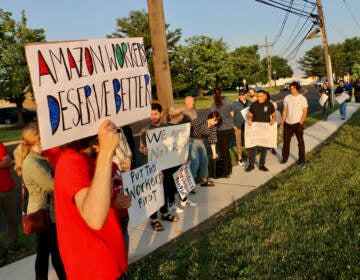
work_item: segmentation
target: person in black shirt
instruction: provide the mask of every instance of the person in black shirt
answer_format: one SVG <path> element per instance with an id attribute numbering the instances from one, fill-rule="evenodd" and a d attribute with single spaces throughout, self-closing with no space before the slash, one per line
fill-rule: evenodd
<path id="1" fill-rule="evenodd" d="M 257 101 L 256 101 L 250 105 L 247 122 L 250 127 L 253 122 L 263 122 L 267 123 L 268 121 L 272 126 L 276 121 L 276 112 L 273 103 L 267 100 L 267 91 L 259 90 L 257 97 Z M 263 171 L 268 171 L 268 168 L 265 167 L 265 161 L 266 157 L 267 147 L 260 147 L 260 154 L 259 169 Z M 252 147 L 250 155 L 249 164 L 245 170 L 247 173 L 254 169 L 254 165 L 255 161 L 256 153 L 255 147 Z"/>
<path id="2" fill-rule="evenodd" d="M 326 121 L 328 116 L 328 109 L 331 98 L 331 91 L 328 87 L 328 85 L 325 81 L 322 85 L 322 87 L 319 91 L 318 94 L 320 98 L 323 94 L 325 94 L 329 97 L 328 98 L 325 102 L 323 106 L 323 120 Z"/>

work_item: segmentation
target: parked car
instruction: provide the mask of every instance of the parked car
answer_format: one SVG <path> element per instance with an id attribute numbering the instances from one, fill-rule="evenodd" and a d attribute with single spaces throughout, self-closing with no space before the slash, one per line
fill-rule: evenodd
<path id="1" fill-rule="evenodd" d="M 325 77 L 322 78 L 315 84 L 319 87 L 321 87 L 323 83 L 328 83 L 328 79 Z"/>
<path id="2" fill-rule="evenodd" d="M 18 121 L 17 109 L 14 105 L 13 107 L 0 107 L 0 123 L 4 124 L 8 124 L 17 123 Z M 23 108 L 22 111 L 24 122 L 28 122 L 37 121 L 37 116 L 36 111 Z"/>
<path id="3" fill-rule="evenodd" d="M 284 90 L 289 90 L 290 83 L 286 82 L 288 83 L 284 83 Z"/>

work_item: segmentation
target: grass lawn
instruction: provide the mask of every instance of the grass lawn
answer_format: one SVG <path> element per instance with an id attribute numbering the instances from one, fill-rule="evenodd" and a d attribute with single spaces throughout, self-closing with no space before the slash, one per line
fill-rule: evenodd
<path id="1" fill-rule="evenodd" d="M 23 130 L 23 128 L 18 128 L 14 126 L 10 127 L 6 127 L 0 128 L 0 141 L 4 143 L 4 142 L 15 141 L 13 140 L 18 140 L 21 138 L 21 134 Z"/>
<path id="2" fill-rule="evenodd" d="M 312 279 L 360 279 L 360 183 L 360 141 L 360 109 L 336 133 L 307 156 L 311 160 L 304 168 L 293 166 L 284 171 L 267 183 L 205 222 L 187 232 L 130 266 L 130 279 Z"/>

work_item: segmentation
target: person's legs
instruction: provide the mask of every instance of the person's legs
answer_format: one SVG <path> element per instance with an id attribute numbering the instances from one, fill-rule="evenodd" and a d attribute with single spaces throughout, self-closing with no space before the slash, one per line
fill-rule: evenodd
<path id="1" fill-rule="evenodd" d="M 329 99 L 327 99 L 324 104 L 323 113 L 323 120 L 327 120 L 328 115 Z"/>
<path id="2" fill-rule="evenodd" d="M 295 127 L 295 133 L 298 143 L 298 154 L 300 164 L 305 162 L 305 145 L 303 135 L 303 129 L 304 131 L 303 124 L 302 126 L 299 122 Z"/>
<path id="3" fill-rule="evenodd" d="M 5 218 L 7 226 L 7 244 L 6 244 L 9 249 L 11 249 L 11 247 L 16 245 L 16 242 L 18 238 L 18 204 L 16 188 L 15 187 L 10 190 L 1 194 L 2 198 L 2 204 Z"/>
<path id="4" fill-rule="evenodd" d="M 199 142 L 203 143 L 202 142 L 201 140 L 193 139 L 192 140 L 192 144 L 191 142 L 189 150 L 190 164 L 190 170 L 194 179 L 195 180 L 196 180 L 197 172 L 199 168 L 200 163 L 199 154 Z"/>
<path id="5" fill-rule="evenodd" d="M 260 147 L 260 157 L 259 164 L 260 168 L 261 166 L 265 166 L 266 157 L 267 149 L 266 147 Z"/>
<path id="6" fill-rule="evenodd" d="M 65 270 L 61 259 L 59 250 L 56 232 L 56 227 L 54 223 L 53 222 L 48 230 L 48 246 L 50 249 L 52 263 L 57 275 L 59 280 L 65 280 L 66 278 Z"/>
<path id="7" fill-rule="evenodd" d="M 200 142 L 198 146 L 198 150 L 199 166 L 200 170 L 199 171 L 200 178 L 201 178 L 203 182 L 205 182 L 207 181 L 208 173 L 208 158 L 206 148 L 203 142 Z"/>
<path id="8" fill-rule="evenodd" d="M 339 110 L 340 116 L 341 118 L 345 118 L 345 113 L 346 115 L 345 108 L 345 107 L 347 103 L 345 101 L 339 105 Z"/>
<path id="9" fill-rule="evenodd" d="M 129 220 L 129 216 L 119 219 L 121 220 L 120 221 L 121 226 L 124 236 L 126 248 L 127 254 L 128 256 L 129 250 L 129 235 L 128 228 Z"/>
<path id="10" fill-rule="evenodd" d="M 241 130 L 240 128 L 235 131 L 236 146 L 238 157 L 238 161 L 242 161 L 242 152 L 243 148 L 241 142 L 242 144 L 241 137 Z"/>
<path id="11" fill-rule="evenodd" d="M 292 127 L 292 125 L 290 125 L 285 122 L 284 125 L 284 136 L 282 152 L 282 161 L 285 163 L 288 159 L 290 151 L 290 143 L 293 132 Z"/>
<path id="12" fill-rule="evenodd" d="M 47 280 L 48 278 L 48 265 L 49 261 L 50 249 L 48 245 L 48 233 L 49 229 L 36 234 L 37 235 L 37 252 L 35 262 L 35 266 L 36 280 Z"/>
<path id="13" fill-rule="evenodd" d="M 233 132 L 233 130 L 225 130 L 223 131 L 218 131 L 217 137 L 219 149 L 220 151 L 221 157 L 224 161 L 224 174 L 225 176 L 229 176 L 232 172 L 231 155 L 230 157 L 229 147 L 232 140 Z"/>

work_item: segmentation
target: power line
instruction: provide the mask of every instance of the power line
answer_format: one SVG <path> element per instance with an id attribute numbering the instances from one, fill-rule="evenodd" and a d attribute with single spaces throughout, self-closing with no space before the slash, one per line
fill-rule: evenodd
<path id="1" fill-rule="evenodd" d="M 290 12 L 286 12 L 284 19 L 282 23 L 279 31 L 278 32 L 278 33 L 273 41 L 274 46 L 275 45 L 281 36 L 282 33 L 284 29 L 286 23 L 289 16 Z M 292 7 L 294 1 L 292 0 L 291 0 L 290 7 Z"/>
<path id="2" fill-rule="evenodd" d="M 309 17 L 317 18 L 317 15 L 307 13 L 302 10 L 293 7 L 291 8 L 289 7 L 289 3 L 285 4 L 282 3 L 277 1 L 269 0 L 254 0 L 256 1 L 273 7 L 284 10 L 285 11 L 290 12 L 293 14 L 304 17 Z"/>
<path id="3" fill-rule="evenodd" d="M 356 18 L 355 17 L 355 16 L 352 11 L 349 7 L 345 0 L 343 0 L 343 2 L 345 5 L 348 11 L 353 19 L 357 25 L 360 30 L 360 25 Z"/>

